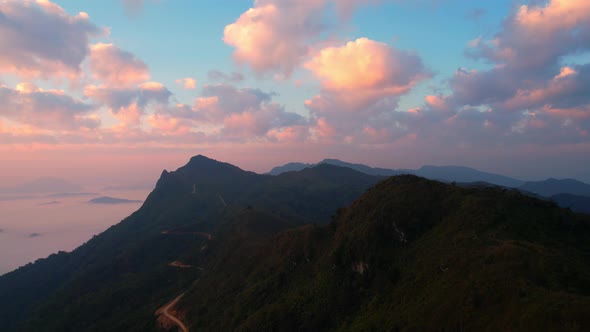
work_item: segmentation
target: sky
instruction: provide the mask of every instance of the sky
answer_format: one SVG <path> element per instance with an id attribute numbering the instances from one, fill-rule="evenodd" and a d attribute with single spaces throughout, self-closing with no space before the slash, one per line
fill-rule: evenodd
<path id="1" fill-rule="evenodd" d="M 163 169 L 173 170 L 185 164 L 191 156 L 201 154 L 261 173 L 286 162 L 316 162 L 327 157 L 387 168 L 415 168 L 425 165 L 462 165 L 525 179 L 576 178 L 590 183 L 590 0 L 506 0 L 484 1 L 450 0 L 234 0 L 223 1 L 165 0 L 0 0 L 0 164 L 0 183 L 11 185 L 41 176 L 58 176 L 89 185 L 154 182 Z"/>

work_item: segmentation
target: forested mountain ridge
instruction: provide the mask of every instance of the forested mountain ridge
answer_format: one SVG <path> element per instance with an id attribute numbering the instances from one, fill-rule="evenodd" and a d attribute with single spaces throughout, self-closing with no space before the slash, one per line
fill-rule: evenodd
<path id="1" fill-rule="evenodd" d="M 517 189 L 524 193 L 554 201 L 560 206 L 569 208 L 576 212 L 589 213 L 588 208 L 582 201 L 590 199 L 590 184 L 572 179 L 557 179 L 551 178 L 540 181 L 525 181 L 498 174 L 480 171 L 472 168 L 460 166 L 424 166 L 418 169 L 389 169 L 372 167 L 362 164 L 345 162 L 337 159 L 325 159 L 316 164 L 290 163 L 275 167 L 266 174 L 278 175 L 288 172 L 297 171 L 322 165 L 333 165 L 352 169 L 365 174 L 381 176 L 414 175 L 433 180 L 451 183 L 455 182 L 467 186 L 475 185 L 492 186 L 498 186 Z"/>
<path id="2" fill-rule="evenodd" d="M 463 188 L 411 176 L 401 176 L 387 179 L 371 189 L 348 208 L 340 209 L 329 226 L 307 226 L 282 232 L 265 240 L 257 239 L 255 248 L 248 248 L 246 238 L 236 241 L 235 235 L 220 235 L 214 242 L 202 277 L 180 302 L 178 306 L 193 330 L 310 330 L 391 330 L 395 331 L 488 330 L 585 330 L 589 329 L 590 281 L 590 218 L 561 209 L 552 203 L 523 195 L 517 191 L 494 188 Z M 239 250 L 227 251 L 222 243 L 238 243 Z"/>
<path id="3" fill-rule="evenodd" d="M 337 208 L 348 204 L 382 178 L 367 175 L 343 168 L 328 166 L 308 170 L 295 174 L 274 177 L 243 171 L 237 167 L 201 156 L 195 156 L 184 166 L 173 172 L 163 171 L 155 187 L 139 210 L 70 253 L 62 252 L 28 265 L 0 277 L 0 319 L 3 331 L 22 330 L 54 331 L 87 330 L 91 331 L 126 330 L 144 331 L 153 328 L 153 312 L 173 294 L 193 282 L 200 272 L 193 269 L 186 270 L 170 267 L 170 263 L 196 252 L 207 243 L 207 239 L 194 234 L 199 232 L 214 233 L 246 207 L 256 207 L 276 216 L 292 227 L 306 223 L 326 224 Z"/>
<path id="4" fill-rule="evenodd" d="M 3 331 L 156 331 L 167 325 L 154 315 L 172 300 L 174 313 L 191 330 L 259 330 L 398 330 L 590 330 L 590 294 L 590 217 L 559 208 L 552 202 L 526 196 L 516 190 L 478 185 L 467 188 L 408 175 L 383 178 L 332 165 L 322 165 L 276 176 L 255 174 L 199 155 L 174 172 L 163 171 L 157 185 L 138 211 L 72 252 L 56 254 L 0 277 L 0 319 Z"/>

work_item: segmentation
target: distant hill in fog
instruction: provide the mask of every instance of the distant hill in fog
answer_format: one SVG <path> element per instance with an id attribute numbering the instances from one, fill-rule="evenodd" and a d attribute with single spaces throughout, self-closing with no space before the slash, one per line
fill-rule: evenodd
<path id="1" fill-rule="evenodd" d="M 590 185 L 583 182 L 572 179 L 555 179 L 551 178 L 543 181 L 533 181 L 524 183 L 519 189 L 537 194 L 543 196 L 548 197 L 563 193 L 567 193 L 569 194 L 590 197 Z"/>
<path id="2" fill-rule="evenodd" d="M 117 198 L 105 196 L 101 197 L 100 197 L 89 200 L 88 203 L 95 204 L 123 204 L 136 203 L 140 203 L 143 201 L 139 200 L 133 200 Z"/>
<path id="3" fill-rule="evenodd" d="M 517 187 L 523 184 L 525 182 L 520 180 L 497 174 L 480 171 L 472 168 L 460 166 L 424 166 L 414 172 L 416 175 L 430 179 L 448 182 L 485 182 L 501 186 L 510 187 Z"/>
<path id="4" fill-rule="evenodd" d="M 528 195 L 551 200 L 563 207 L 569 208 L 577 212 L 590 213 L 590 184 L 573 179 L 548 179 L 541 181 L 526 181 L 462 166 L 424 166 L 418 169 L 394 169 L 376 168 L 361 164 L 350 163 L 335 159 L 325 159 L 316 164 L 311 164 L 294 162 L 273 168 L 268 174 L 276 176 L 284 173 L 300 171 L 307 168 L 311 168 L 326 164 L 349 168 L 365 174 L 381 176 L 393 176 L 405 174 L 411 174 L 430 179 L 449 183 L 454 182 L 465 187 L 481 187 L 498 186 L 506 188 L 514 188 Z"/>
<path id="5" fill-rule="evenodd" d="M 273 168 L 268 174 L 273 175 L 277 175 L 291 171 L 299 171 L 305 168 L 312 167 L 323 164 L 328 164 L 342 167 L 346 167 L 369 175 L 386 176 L 393 176 L 405 174 L 409 174 L 416 175 L 430 179 L 448 182 L 484 182 L 497 185 L 511 187 L 518 187 L 526 182 L 520 180 L 493 173 L 484 172 L 471 168 L 460 166 L 424 166 L 419 169 L 391 169 L 371 167 L 363 164 L 350 163 L 336 159 L 325 159 L 316 164 L 295 163 L 290 163 Z"/>

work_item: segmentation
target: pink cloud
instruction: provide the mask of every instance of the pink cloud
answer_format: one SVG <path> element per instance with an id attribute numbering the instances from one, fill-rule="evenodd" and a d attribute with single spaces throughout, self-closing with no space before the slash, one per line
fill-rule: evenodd
<path id="1" fill-rule="evenodd" d="M 238 138 L 247 139 L 255 137 L 265 137 L 270 134 L 274 139 L 282 138 L 286 138 L 286 132 L 295 129 L 290 125 L 297 122 L 291 120 L 288 115 L 276 105 L 264 105 L 260 108 L 255 110 L 249 110 L 244 112 L 228 114 L 223 120 L 223 127 L 220 134 L 227 138 Z M 295 117 L 293 120 L 297 120 Z M 303 134 L 301 131 L 299 134 Z"/>
<path id="2" fill-rule="evenodd" d="M 357 94 L 363 94 L 370 98 L 378 97 L 380 95 L 400 95 L 406 93 L 419 81 L 427 76 L 425 72 L 420 58 L 408 52 L 400 51 L 386 44 L 365 38 L 361 38 L 351 41 L 340 47 L 328 47 L 321 50 L 316 56 L 306 63 L 305 67 L 313 72 L 321 81 L 324 90 L 341 92 L 345 91 Z"/>
<path id="3" fill-rule="evenodd" d="M 332 8 L 336 10 L 340 21 L 345 22 L 351 15 L 355 7 L 364 4 L 379 2 L 370 0 L 301 0 L 297 1 L 285 0 L 256 0 L 253 7 L 244 12 L 235 22 L 225 27 L 223 40 L 227 44 L 235 48 L 233 56 L 238 63 L 249 65 L 257 74 L 277 72 L 287 77 L 303 62 L 310 53 L 311 45 L 319 41 L 321 34 L 336 26 L 333 22 L 329 22 L 326 18 L 330 16 Z"/>
<path id="4" fill-rule="evenodd" d="M 28 125 L 42 129 L 59 130 L 73 130 L 94 129 L 100 127 L 100 120 L 92 113 L 96 110 L 94 106 L 87 104 L 68 95 L 64 91 L 58 90 L 44 90 L 31 83 L 19 83 L 14 90 L 6 86 L 0 86 L 0 119 L 5 118 L 17 123 Z"/>
<path id="5" fill-rule="evenodd" d="M 552 33 L 558 30 L 575 28 L 582 22 L 590 20 L 590 2 L 583 0 L 551 0 L 545 6 L 525 5 L 520 6 L 515 16 L 514 20 L 521 26 L 532 31 L 548 33 Z"/>
<path id="6" fill-rule="evenodd" d="M 89 65 L 94 78 L 110 86 L 117 87 L 129 86 L 146 81 L 150 79 L 150 74 L 147 65 L 141 60 L 131 53 L 127 52 L 112 44 L 107 44 L 99 43 L 91 46 L 90 50 Z"/>
<path id="7" fill-rule="evenodd" d="M 428 105 L 430 109 L 437 111 L 448 111 L 449 109 L 447 102 L 444 97 L 441 96 L 429 95 L 425 97 L 426 104 Z"/>
<path id="8" fill-rule="evenodd" d="M 133 88 L 115 88 L 104 86 L 89 85 L 84 88 L 84 96 L 93 100 L 100 105 L 104 105 L 108 108 L 112 115 L 119 119 L 125 126 L 136 126 L 140 124 L 142 118 L 146 113 L 146 109 L 151 106 L 168 105 L 172 94 L 165 86 L 158 82 L 145 82 Z"/>
<path id="9" fill-rule="evenodd" d="M 502 30 L 495 35 L 493 39 L 474 43 L 467 53 L 471 56 L 478 58 L 483 58 L 509 66 L 513 68 L 532 69 L 541 69 L 557 62 L 561 56 L 583 50 L 588 49 L 587 36 L 590 31 L 590 4 L 584 0 L 551 0 L 543 4 L 539 3 L 519 6 L 505 21 Z"/>
<path id="10" fill-rule="evenodd" d="M 576 72 L 572 69 L 568 67 L 564 67 L 557 76 L 543 86 L 531 89 L 522 88 L 517 90 L 513 96 L 502 103 L 504 107 L 509 110 L 520 110 L 538 107 L 556 101 L 570 90 L 575 89 L 575 78 Z"/>
<path id="11" fill-rule="evenodd" d="M 141 107 L 144 107 L 151 103 L 162 104 L 167 104 L 172 94 L 165 86 L 157 82 L 148 82 L 139 85 L 133 88 L 113 88 L 106 86 L 89 85 L 85 87 L 84 92 L 85 96 L 113 108 L 117 108 L 130 105 L 135 102 Z"/>
<path id="12" fill-rule="evenodd" d="M 89 21 L 88 13 L 80 13 L 74 16 L 67 13 L 61 7 L 47 0 L 41 1 L 6 1 L 0 2 L 0 45 L 0 72 L 15 74 L 24 79 L 41 78 L 45 79 L 64 78 L 75 80 L 81 75 L 80 65 L 87 55 L 89 38 L 102 34 L 101 30 Z"/>
<path id="13" fill-rule="evenodd" d="M 270 141 L 283 143 L 287 142 L 291 143 L 296 142 L 303 142 L 308 138 L 309 134 L 309 127 L 301 125 L 299 126 L 293 126 L 278 128 L 274 128 L 269 130 L 266 134 Z"/>
<path id="14" fill-rule="evenodd" d="M 185 120 L 173 117 L 169 115 L 157 114 L 150 114 L 147 120 L 149 124 L 152 129 L 158 131 L 168 134 L 184 134 L 189 132 L 191 128 L 189 124 Z"/>
<path id="15" fill-rule="evenodd" d="M 480 71 L 459 70 L 450 81 L 452 93 L 444 98 L 448 105 L 453 111 L 455 121 L 448 121 L 448 137 L 459 140 L 461 135 L 463 142 L 472 141 L 481 144 L 492 142 L 505 145 L 524 144 L 575 144 L 588 140 L 583 134 L 590 128 L 589 114 L 590 106 L 590 64 L 568 63 L 567 57 L 590 51 L 590 46 L 587 42 L 590 31 L 590 3 L 586 1 L 549 0 L 516 7 L 503 23 L 501 29 L 489 41 L 479 37 L 469 45 L 466 51 L 468 56 L 490 62 L 494 65 L 491 69 Z M 433 105 L 428 105 L 429 110 L 434 110 Z M 483 107 L 488 111 L 482 112 Z"/>
<path id="16" fill-rule="evenodd" d="M 270 71 L 278 71 L 288 76 L 299 64 L 308 53 L 308 48 L 306 44 L 310 38 L 317 36 L 321 30 L 319 22 L 320 17 L 313 16 L 324 4 L 320 1 L 281 2 L 277 1 L 257 1 L 254 7 L 245 12 L 233 23 L 225 27 L 223 40 L 226 44 L 235 47 L 234 58 L 238 63 L 248 64 L 255 71 L 259 73 Z"/>
<path id="17" fill-rule="evenodd" d="M 335 137 L 337 133 L 335 129 L 331 126 L 325 118 L 318 118 L 315 123 L 311 128 L 312 133 L 314 138 L 316 139 L 325 140 L 330 140 Z"/>
<path id="18" fill-rule="evenodd" d="M 111 109 L 111 114 L 120 121 L 119 127 L 125 130 L 131 126 L 137 126 L 141 124 L 141 119 L 144 113 L 144 110 L 138 106 L 137 102 L 134 102 L 126 106 L 120 107 L 115 110 Z"/>
<path id="19" fill-rule="evenodd" d="M 560 119 L 570 119 L 574 121 L 590 120 L 590 105 L 586 105 L 585 107 L 567 108 L 553 108 L 548 106 L 543 108 L 542 112 L 556 117 Z"/>
<path id="20" fill-rule="evenodd" d="M 264 140 L 283 141 L 294 139 L 297 135 L 305 137 L 306 125 L 306 120 L 301 116 L 295 113 L 285 111 L 281 105 L 272 101 L 273 94 L 264 92 L 258 89 L 244 88 L 240 89 L 228 84 L 204 85 L 201 95 L 192 106 L 184 105 L 178 105 L 173 108 L 164 108 L 159 110 L 158 114 L 169 120 L 176 119 L 198 131 L 206 134 L 209 139 L 218 141 L 233 140 Z"/>
<path id="21" fill-rule="evenodd" d="M 330 46 L 320 50 L 305 66 L 320 80 L 322 87 L 321 93 L 306 101 L 305 104 L 315 122 L 315 137 L 325 139 L 329 134 L 351 141 L 375 140 L 376 136 L 390 139 L 399 137 L 400 128 L 391 113 L 397 109 L 397 103 L 400 96 L 410 91 L 416 84 L 430 76 L 418 55 L 398 50 L 386 44 L 364 38 L 360 38 L 338 47 Z M 390 131 L 385 136 L 384 131 Z M 382 134 L 375 135 L 378 131 Z"/>
<path id="22" fill-rule="evenodd" d="M 193 78 L 189 77 L 181 79 L 177 80 L 176 79 L 176 83 L 180 85 L 185 89 L 187 90 L 191 90 L 196 89 L 197 84 L 197 80 Z"/>

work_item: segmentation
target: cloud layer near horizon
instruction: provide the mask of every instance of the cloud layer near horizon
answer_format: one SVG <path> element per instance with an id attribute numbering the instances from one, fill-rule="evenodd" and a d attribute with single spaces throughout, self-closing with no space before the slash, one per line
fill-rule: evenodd
<path id="1" fill-rule="evenodd" d="M 185 146 L 257 144 L 278 145 L 290 148 L 302 143 L 320 145 L 324 147 L 346 145 L 386 150 L 482 149 L 492 151 L 496 149 L 539 151 L 551 146 L 578 152 L 590 144 L 590 63 L 570 58 L 590 52 L 590 4 L 584 0 L 535 2 L 514 7 L 492 37 L 482 36 L 466 42 L 465 57 L 489 65 L 476 68 L 459 68 L 436 89 L 439 93 L 424 94 L 422 103 L 408 109 L 400 108 L 400 101 L 435 76 L 436 72 L 420 53 L 360 35 L 354 38 L 343 38 L 336 32 L 346 26 L 357 8 L 376 4 L 380 1 L 326 0 L 256 0 L 251 7 L 218 33 L 232 50 L 232 58 L 243 70 L 225 72 L 211 69 L 205 77 L 178 77 L 167 86 L 153 77 L 149 66 L 140 56 L 121 48 L 85 13 L 71 14 L 49 0 L 0 2 L 0 5 L 0 71 L 0 144 L 16 147 L 32 143 L 48 146 L 83 144 L 101 146 L 129 144 L 142 147 L 170 146 L 180 142 Z M 283 105 L 275 92 L 246 86 L 250 75 L 262 79 L 293 80 L 293 76 L 305 77 L 319 87 L 296 105 Z M 129 11 L 140 9 L 145 1 L 124 1 Z M 174 92 L 175 87 L 191 94 L 193 100 L 183 101 Z M 40 87 L 60 83 L 69 85 L 68 89 L 45 89 Z"/>

